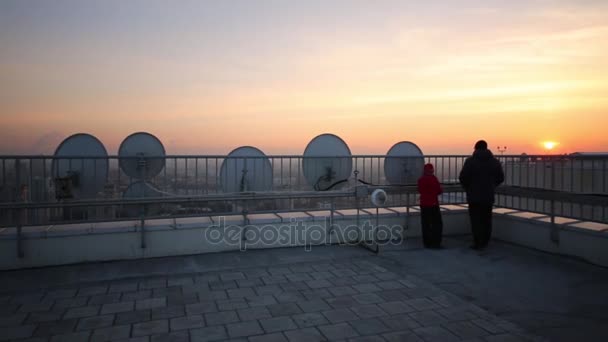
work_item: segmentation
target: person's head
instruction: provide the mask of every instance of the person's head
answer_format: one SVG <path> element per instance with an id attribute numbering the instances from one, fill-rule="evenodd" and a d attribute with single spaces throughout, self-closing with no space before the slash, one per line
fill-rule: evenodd
<path id="1" fill-rule="evenodd" d="M 424 165 L 424 174 L 427 175 L 433 175 L 434 173 L 434 168 L 433 164 L 429 163 L 428 163 Z"/>
<path id="2" fill-rule="evenodd" d="M 476 142 L 474 148 L 476 150 L 487 150 L 487 146 L 488 146 L 486 141 L 484 140 L 480 140 Z"/>

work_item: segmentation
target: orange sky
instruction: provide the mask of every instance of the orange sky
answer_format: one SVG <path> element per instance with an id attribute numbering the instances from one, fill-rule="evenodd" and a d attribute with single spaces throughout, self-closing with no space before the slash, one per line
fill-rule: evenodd
<path id="1" fill-rule="evenodd" d="M 97 2 L 91 12 L 77 1 L 60 1 L 50 9 L 47 2 L 1 2 L 0 12 L 0 96 L 0 154 L 51 153 L 62 139 L 76 132 L 94 133 L 114 155 L 122 139 L 135 131 L 147 131 L 161 138 L 169 154 L 227 153 L 239 145 L 254 145 L 268 154 L 301 153 L 310 139 L 327 131 L 343 137 L 354 154 L 385 153 L 396 141 L 415 141 L 426 154 L 470 153 L 475 140 L 485 138 L 492 148 L 506 145 L 509 153 L 542 153 L 542 140 L 559 141 L 554 153 L 608 150 L 608 3 L 600 1 L 540 1 L 505 2 L 464 0 L 457 9 L 434 1 L 418 5 L 383 0 L 370 9 L 368 2 L 336 2 L 321 11 L 313 4 L 238 2 L 232 7 L 185 1 L 180 8 L 164 2 Z"/>

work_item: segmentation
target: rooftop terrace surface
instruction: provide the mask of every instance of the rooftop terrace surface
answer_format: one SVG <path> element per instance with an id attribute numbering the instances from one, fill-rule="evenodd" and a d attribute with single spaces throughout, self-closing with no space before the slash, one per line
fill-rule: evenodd
<path id="1" fill-rule="evenodd" d="M 208 341 L 216 340 L 283 341 L 349 340 L 356 341 L 568 341 L 573 340 L 608 341 L 608 269 L 495 241 L 486 252 L 468 250 L 466 238 L 446 238 L 444 250 L 427 250 L 420 248 L 420 240 L 408 240 L 405 245 L 385 247 L 378 256 L 361 247 L 333 246 L 313 247 L 309 253 L 302 248 L 289 248 L 89 264 L 0 272 L 0 340 L 59 341 Z"/>

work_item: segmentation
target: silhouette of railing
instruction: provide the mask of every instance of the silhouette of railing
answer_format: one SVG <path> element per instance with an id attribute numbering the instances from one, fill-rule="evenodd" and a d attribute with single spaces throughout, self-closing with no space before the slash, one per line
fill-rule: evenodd
<path id="1" fill-rule="evenodd" d="M 208 156 L 184 155 L 163 157 L 166 164 L 161 173 L 147 180 L 157 191 L 152 198 L 123 198 L 126 188 L 137 180 L 127 176 L 120 170 L 118 156 L 99 158 L 89 157 L 1 156 L 0 193 L 0 227 L 12 227 L 26 225 L 44 225 L 71 222 L 91 222 L 160 217 L 206 216 L 247 212 L 264 213 L 307 210 L 356 208 L 363 205 L 353 190 L 358 186 L 382 187 L 389 191 L 387 206 L 411 206 L 417 204 L 416 189 L 409 184 L 391 185 L 386 182 L 383 167 L 386 156 L 376 155 L 360 155 L 349 157 L 336 157 L 339 162 L 352 162 L 351 178 L 327 191 L 314 191 L 314 184 L 308 183 L 303 173 L 303 156 L 288 155 L 268 157 L 272 166 L 272 182 L 265 191 L 223 193 L 220 178 L 237 183 L 241 182 L 241 175 L 220 175 L 221 166 L 227 156 Z M 498 190 L 497 206 L 598 222 L 608 222 L 605 205 L 601 200 L 608 192 L 608 158 L 599 156 L 499 156 L 505 173 L 505 184 Z M 53 162 L 84 163 L 103 161 L 108 163 L 108 178 L 101 191 L 87 198 L 57 199 L 56 179 L 58 175 L 53 173 Z M 431 155 L 424 157 L 425 162 L 434 163 L 437 177 L 445 184 L 457 184 L 460 170 L 468 155 Z M 466 195 L 457 185 L 440 197 L 443 204 L 466 204 Z M 255 167 L 257 157 L 240 158 Z M 247 170 L 247 175 L 254 178 L 259 171 L 254 168 Z M 313 157 L 313 161 L 331 157 Z M 599 200 L 589 201 L 590 196 Z"/>

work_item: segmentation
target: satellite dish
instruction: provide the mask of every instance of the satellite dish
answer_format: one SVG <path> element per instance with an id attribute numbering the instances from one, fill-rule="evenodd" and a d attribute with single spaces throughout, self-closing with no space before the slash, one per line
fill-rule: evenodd
<path id="1" fill-rule="evenodd" d="M 146 181 L 140 180 L 141 181 L 136 181 L 130 184 L 124 192 L 122 197 L 128 199 L 145 198 L 156 197 L 161 197 L 164 195 L 161 191 L 157 189 L 150 183 Z"/>
<path id="2" fill-rule="evenodd" d="M 371 201 L 374 206 L 379 207 L 384 206 L 387 200 L 387 195 L 385 191 L 381 189 L 377 189 L 372 192 L 371 197 Z"/>
<path id="3" fill-rule="evenodd" d="M 418 178 L 423 174 L 424 160 L 423 154 L 419 147 L 412 142 L 402 141 L 392 146 L 387 153 L 384 163 L 384 171 L 387 182 L 394 185 L 415 184 Z"/>
<path id="4" fill-rule="evenodd" d="M 327 190 L 338 182 L 346 180 L 351 175 L 352 169 L 352 162 L 350 150 L 345 142 L 337 136 L 332 134 L 321 134 L 310 141 L 305 150 L 303 156 L 302 166 L 304 175 L 308 183 L 316 190 Z"/>
<path id="5" fill-rule="evenodd" d="M 132 182 L 123 193 L 123 198 L 128 199 L 137 199 L 148 198 L 163 197 L 164 193 L 157 189 L 149 182 L 142 180 Z M 141 215 L 143 210 L 145 210 L 146 215 L 157 215 L 161 212 L 162 204 L 158 203 L 148 204 L 144 207 L 138 204 L 128 205 L 124 205 L 121 213 L 127 217 L 135 217 Z"/>
<path id="6" fill-rule="evenodd" d="M 107 157 L 107 152 L 104 146 L 97 138 L 92 135 L 84 133 L 79 133 L 70 136 L 61 142 L 54 154 L 54 158 L 52 162 L 52 174 L 54 178 L 56 187 L 55 187 L 57 199 L 77 198 L 79 199 L 95 197 L 103 188 L 107 180 L 109 164 Z M 62 159 L 62 157 L 81 157 L 98 157 L 96 158 L 68 158 Z"/>
<path id="7" fill-rule="evenodd" d="M 242 146 L 231 151 L 222 163 L 220 171 L 220 182 L 223 192 L 228 193 L 235 192 L 258 191 L 267 191 L 272 189 L 272 167 L 270 161 L 262 151 L 252 146 Z"/>
<path id="8" fill-rule="evenodd" d="M 165 150 L 160 140 L 153 135 L 145 132 L 138 132 L 130 135 L 124 139 L 119 148 L 119 164 L 124 173 L 133 178 L 140 179 L 149 179 L 159 174 L 165 166 Z"/>

